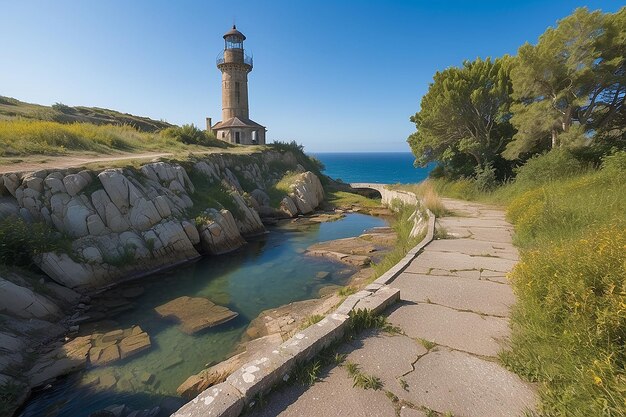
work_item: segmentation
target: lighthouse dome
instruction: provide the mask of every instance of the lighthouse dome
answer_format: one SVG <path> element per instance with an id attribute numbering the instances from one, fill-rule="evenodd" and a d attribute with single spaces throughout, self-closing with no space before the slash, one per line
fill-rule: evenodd
<path id="1" fill-rule="evenodd" d="M 231 38 L 240 38 L 242 41 L 246 39 L 245 35 L 243 35 L 238 29 L 237 31 L 236 25 L 233 25 L 232 29 L 225 33 L 223 37 L 224 39 Z"/>

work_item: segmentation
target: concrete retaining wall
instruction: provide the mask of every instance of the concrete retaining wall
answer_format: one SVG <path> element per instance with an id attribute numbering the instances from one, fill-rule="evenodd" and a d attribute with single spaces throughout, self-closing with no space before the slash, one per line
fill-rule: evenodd
<path id="1" fill-rule="evenodd" d="M 296 364 L 309 361 L 324 348 L 343 337 L 349 327 L 349 312 L 361 309 L 369 310 L 376 314 L 382 313 L 386 308 L 399 300 L 400 291 L 387 285 L 401 272 L 434 237 L 435 217 L 430 211 L 426 210 L 427 216 L 420 221 L 427 230 L 425 238 L 409 252 L 402 260 L 364 289 L 350 296 L 333 312 L 329 314 L 321 321 L 297 333 L 278 347 L 271 347 L 233 373 L 223 382 L 207 389 L 176 412 L 172 417 L 238 417 L 246 406 L 251 404 L 258 395 L 266 394 L 277 384 L 288 380 Z M 412 193 L 390 190 L 379 184 L 358 184 L 360 188 L 371 188 L 385 194 L 384 204 L 391 204 L 392 199 L 399 199 L 408 204 L 419 206 L 418 198 Z M 421 211 L 417 209 L 413 220 L 418 223 L 416 214 Z"/>

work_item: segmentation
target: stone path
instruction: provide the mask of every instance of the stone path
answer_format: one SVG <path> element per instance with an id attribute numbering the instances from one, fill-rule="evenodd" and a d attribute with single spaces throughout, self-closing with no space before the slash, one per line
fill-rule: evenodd
<path id="1" fill-rule="evenodd" d="M 390 285 L 401 290 L 401 301 L 386 312 L 390 323 L 402 329 L 403 334 L 393 335 L 377 331 L 368 332 L 339 349 L 347 355 L 345 360 L 358 364 L 362 373 L 380 378 L 383 385 L 379 390 L 356 388 L 344 365 L 325 370 L 320 381 L 309 387 L 287 386 L 272 393 L 264 404 L 246 414 L 257 417 L 282 416 L 379 416 L 422 417 L 426 416 L 489 417 L 520 416 L 532 409 L 536 399 L 533 388 L 499 364 L 497 355 L 509 335 L 508 315 L 515 298 L 506 279 L 506 274 L 519 258 L 511 242 L 512 226 L 505 221 L 503 212 L 480 204 L 444 199 L 445 205 L 452 214 L 438 220 L 439 231 L 445 231 L 449 238 L 433 241 Z"/>

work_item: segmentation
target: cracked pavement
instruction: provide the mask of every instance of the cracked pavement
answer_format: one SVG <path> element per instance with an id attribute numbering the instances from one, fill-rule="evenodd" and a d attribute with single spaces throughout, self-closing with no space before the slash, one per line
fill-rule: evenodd
<path id="1" fill-rule="evenodd" d="M 432 241 L 390 285 L 401 290 L 401 301 L 385 311 L 390 324 L 402 329 L 402 334 L 390 334 L 380 331 L 368 331 L 339 348 L 349 362 L 358 364 L 363 373 L 380 378 L 383 386 L 380 390 L 367 390 L 354 386 L 351 378 L 342 365 L 331 366 L 324 370 L 318 382 L 309 387 L 287 385 L 271 393 L 262 406 L 255 407 L 246 414 L 258 417 L 281 416 L 380 416 L 421 417 L 428 416 L 489 417 L 521 416 L 534 410 L 536 396 L 534 388 L 501 365 L 496 354 L 505 347 L 510 333 L 508 317 L 515 298 L 505 276 L 518 260 L 517 250 L 512 244 L 513 227 L 505 220 L 503 211 L 482 204 L 444 199 L 445 206 L 453 215 L 437 219 L 437 227 L 448 238 Z"/>

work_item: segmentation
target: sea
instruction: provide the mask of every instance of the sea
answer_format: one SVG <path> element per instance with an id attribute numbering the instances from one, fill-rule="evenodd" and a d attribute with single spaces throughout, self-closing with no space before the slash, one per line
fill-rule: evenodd
<path id="1" fill-rule="evenodd" d="M 334 179 L 339 179 L 346 183 L 361 182 L 395 184 L 417 183 L 426 179 L 434 164 L 423 168 L 415 167 L 413 163 L 415 159 L 413 154 L 409 152 L 383 152 L 381 153 L 310 153 L 325 165 L 324 174 Z"/>

